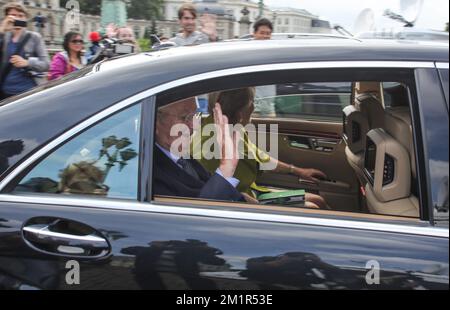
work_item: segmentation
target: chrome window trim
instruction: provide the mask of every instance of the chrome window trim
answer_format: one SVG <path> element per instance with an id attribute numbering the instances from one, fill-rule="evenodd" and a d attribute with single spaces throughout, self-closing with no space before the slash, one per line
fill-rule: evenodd
<path id="1" fill-rule="evenodd" d="M 4 178 L 0 183 L 0 192 L 18 175 L 29 166 L 46 154 L 54 148 L 68 140 L 83 130 L 116 112 L 139 102 L 144 99 L 164 91 L 173 88 L 204 80 L 220 77 L 244 74 L 247 73 L 266 72 L 284 70 L 312 69 L 338 68 L 435 68 L 435 63 L 431 62 L 391 61 L 342 61 L 340 62 L 324 61 L 322 62 L 309 62 L 287 63 L 247 66 L 213 71 L 175 80 L 155 87 L 142 92 L 124 100 L 102 111 L 67 131 L 40 149 L 24 161 Z"/>
<path id="2" fill-rule="evenodd" d="M 215 209 L 203 209 L 195 207 L 186 207 L 171 205 L 167 205 L 156 203 L 144 203 L 133 201 L 126 201 L 102 199 L 95 199 L 83 197 L 60 197 L 47 195 L 43 196 L 29 195 L 0 195 L 0 202 L 36 204 L 43 204 L 58 207 L 64 206 L 73 207 L 87 207 L 107 210 L 124 211 L 137 211 L 162 214 L 210 217 L 226 219 L 291 224 L 318 226 L 335 228 L 354 229 L 369 231 L 415 235 L 444 238 L 449 238 L 449 232 L 448 228 L 441 228 L 429 226 L 428 224 L 409 225 L 364 221 L 353 219 L 348 219 L 313 217 L 261 213 L 257 212 L 251 212 L 247 210 L 239 211 L 234 211 Z"/>
<path id="3" fill-rule="evenodd" d="M 449 69 L 449 63 L 445 63 L 439 62 L 437 63 L 436 64 L 436 68 L 439 69 Z"/>

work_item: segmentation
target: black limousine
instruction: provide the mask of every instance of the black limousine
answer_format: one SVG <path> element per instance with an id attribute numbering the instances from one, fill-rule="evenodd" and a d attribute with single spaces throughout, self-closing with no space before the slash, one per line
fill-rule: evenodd
<path id="1" fill-rule="evenodd" d="M 332 39 L 225 42 L 139 54 L 103 61 L 19 96 L 0 102 L 0 289 L 371 289 L 449 289 L 449 240 L 448 191 L 449 153 L 449 50 L 448 45 L 441 45 Z M 267 102 L 273 111 L 267 114 L 254 112 L 250 121 L 256 125 L 276 125 L 278 130 L 265 132 L 278 144 L 278 160 L 300 167 L 318 169 L 328 176 L 314 183 L 292 174 L 273 171 L 258 172 L 256 183 L 270 189 L 301 190 L 321 196 L 329 207 L 318 209 L 279 204 L 261 204 L 156 194 L 155 189 L 155 124 L 159 108 L 186 98 L 195 98 L 199 104 L 205 104 L 212 93 L 252 86 L 271 91 L 257 95 L 254 103 Z M 207 110 L 199 108 L 202 117 L 207 117 Z"/>

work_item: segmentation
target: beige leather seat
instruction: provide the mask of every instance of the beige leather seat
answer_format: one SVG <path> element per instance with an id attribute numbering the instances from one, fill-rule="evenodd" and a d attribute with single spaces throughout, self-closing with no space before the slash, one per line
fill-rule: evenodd
<path id="1" fill-rule="evenodd" d="M 354 96 L 355 100 L 353 106 L 349 106 L 344 109 L 345 125 L 345 132 L 344 139 L 347 145 L 345 151 L 347 159 L 350 165 L 354 170 L 361 184 L 365 186 L 366 182 L 363 170 L 364 166 L 364 153 L 366 146 L 366 135 L 371 129 L 380 128 L 384 128 L 384 110 L 380 99 L 382 91 L 380 82 L 356 82 L 354 89 Z"/>
<path id="2" fill-rule="evenodd" d="M 371 213 L 401 216 L 414 217 L 419 217 L 420 213 L 419 208 L 419 202 L 412 189 L 416 179 L 416 164 L 410 110 L 408 106 L 393 106 L 386 109 L 385 116 L 385 130 L 380 129 L 368 132 L 369 139 L 374 140 L 377 145 L 377 155 L 375 171 L 375 178 L 374 182 L 368 182 L 366 186 L 366 195 L 368 207 Z M 388 184 L 383 184 L 383 177 L 386 173 L 384 165 L 385 165 L 387 156 L 392 156 L 395 168 L 394 171 L 394 178 L 392 182 Z"/>
<path id="3" fill-rule="evenodd" d="M 386 109 L 385 114 L 385 125 L 386 131 L 407 149 L 410 155 L 411 170 L 413 179 L 416 179 L 416 165 L 415 152 L 413 138 L 412 125 L 410 111 L 409 107 L 405 106 L 393 106 Z"/>

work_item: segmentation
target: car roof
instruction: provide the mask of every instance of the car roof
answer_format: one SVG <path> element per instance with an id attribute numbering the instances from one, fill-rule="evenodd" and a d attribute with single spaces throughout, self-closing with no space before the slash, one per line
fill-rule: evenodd
<path id="1" fill-rule="evenodd" d="M 424 44 L 419 41 L 413 50 L 410 43 L 402 41 L 388 41 L 360 40 L 354 39 L 344 40 L 340 38 L 306 38 L 299 40 L 286 39 L 280 40 L 249 40 L 206 44 L 195 46 L 179 47 L 158 52 L 141 54 L 142 58 L 132 60 L 128 62 L 116 59 L 108 61 L 100 66 L 109 68 L 125 67 L 132 63 L 140 63 L 145 67 L 158 66 L 150 60 L 156 60 L 160 64 L 168 65 L 165 60 L 172 62 L 177 57 L 176 61 L 193 61 L 196 68 L 201 62 L 201 70 L 208 71 L 221 69 L 221 64 L 226 63 L 225 68 L 273 63 L 315 61 L 361 61 L 368 60 L 391 61 L 448 61 L 448 52 L 445 45 L 432 43 Z M 145 70 L 142 66 L 140 70 Z"/>
<path id="2" fill-rule="evenodd" d="M 57 136 L 69 128 L 112 105 L 147 89 L 182 78 L 211 71 L 248 66 L 283 63 L 322 61 L 430 61 L 448 62 L 448 46 L 415 45 L 391 42 L 361 42 L 356 40 L 328 39 L 297 40 L 250 41 L 242 42 L 222 42 L 189 47 L 180 47 L 162 51 L 138 54 L 109 60 L 87 68 L 76 74 L 65 78 L 70 81 L 64 84 L 60 80 L 36 89 L 33 95 L 23 95 L 21 99 L 11 102 L 7 101 L 0 103 L 0 142 L 7 140 L 18 140 L 27 141 L 24 152 L 10 160 L 9 166 L 13 164 L 35 148 Z M 77 74 L 83 78 L 74 78 Z"/>
<path id="3" fill-rule="evenodd" d="M 272 40 L 277 39 L 275 40 L 288 39 L 323 39 L 327 38 L 332 39 L 347 39 L 360 40 L 357 38 L 349 36 L 345 36 L 341 34 L 329 33 L 303 33 L 301 32 L 297 33 L 293 32 L 291 33 L 272 33 L 271 38 Z M 242 36 L 238 39 L 244 40 L 253 39 L 253 34 L 247 34 Z"/>

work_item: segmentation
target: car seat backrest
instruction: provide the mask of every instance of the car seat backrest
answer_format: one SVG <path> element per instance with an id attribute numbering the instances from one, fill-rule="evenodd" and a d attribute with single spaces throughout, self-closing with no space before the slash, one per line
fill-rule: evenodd
<path id="1" fill-rule="evenodd" d="M 387 108 L 385 114 L 385 127 L 387 132 L 395 139 L 406 148 L 410 156 L 410 160 L 411 172 L 414 179 L 417 177 L 416 167 L 415 152 L 413 138 L 412 125 L 411 120 L 410 111 L 409 107 L 405 106 L 400 106 L 396 107 Z"/>

